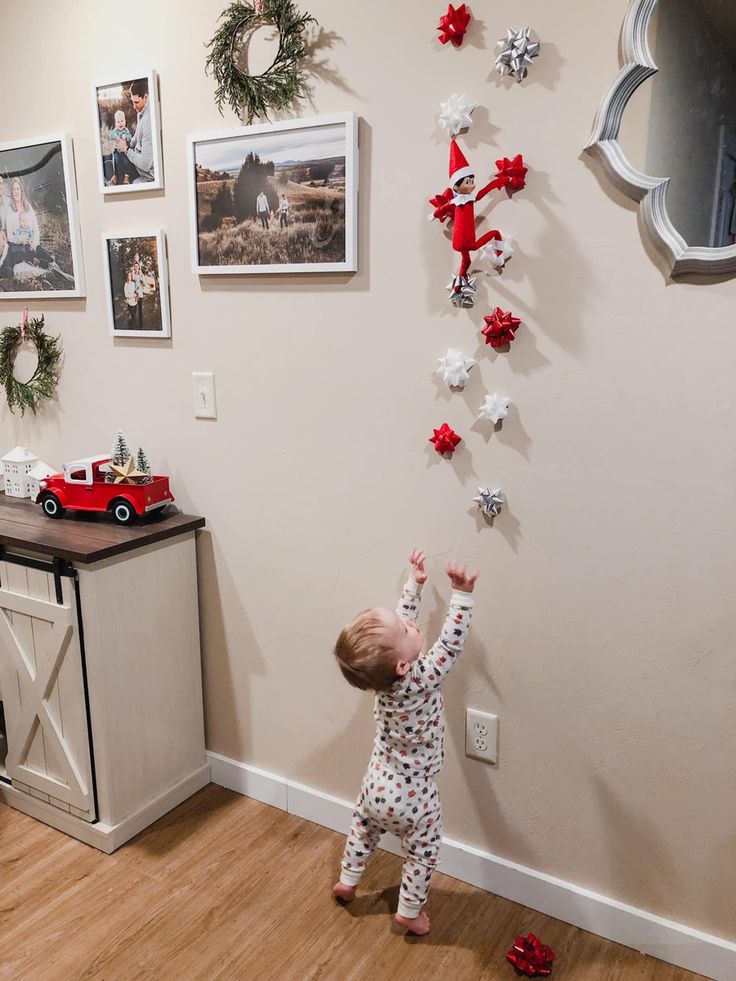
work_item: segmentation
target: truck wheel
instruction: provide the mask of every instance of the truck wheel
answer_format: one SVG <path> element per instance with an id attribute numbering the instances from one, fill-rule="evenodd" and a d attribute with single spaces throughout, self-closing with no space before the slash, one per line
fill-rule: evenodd
<path id="1" fill-rule="evenodd" d="M 50 493 L 45 495 L 41 502 L 44 513 L 48 516 L 54 518 L 59 518 L 65 513 L 65 509 L 60 503 L 57 497 L 53 494 Z"/>
<path id="2" fill-rule="evenodd" d="M 114 518 L 118 523 L 126 525 L 132 523 L 136 517 L 136 513 L 133 507 L 126 500 L 115 500 L 110 507 Z"/>

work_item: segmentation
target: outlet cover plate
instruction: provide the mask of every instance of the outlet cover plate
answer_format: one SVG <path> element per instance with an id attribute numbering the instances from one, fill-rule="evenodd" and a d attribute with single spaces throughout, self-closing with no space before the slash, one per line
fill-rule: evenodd
<path id="1" fill-rule="evenodd" d="M 473 709 L 466 708 L 466 727 L 465 756 L 488 763 L 495 764 L 498 759 L 498 716 Z"/>

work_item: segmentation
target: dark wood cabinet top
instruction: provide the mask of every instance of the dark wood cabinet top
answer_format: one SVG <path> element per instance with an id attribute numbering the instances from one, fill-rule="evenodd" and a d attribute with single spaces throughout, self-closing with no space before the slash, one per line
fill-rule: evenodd
<path id="1" fill-rule="evenodd" d="M 205 526 L 205 518 L 178 513 L 172 506 L 161 512 L 153 512 L 129 526 L 119 525 L 110 515 L 67 511 L 62 518 L 55 519 L 47 517 L 39 506 L 26 499 L 8 497 L 0 491 L 0 544 L 10 549 L 17 548 L 84 564 L 89 564 L 134 550 Z"/>

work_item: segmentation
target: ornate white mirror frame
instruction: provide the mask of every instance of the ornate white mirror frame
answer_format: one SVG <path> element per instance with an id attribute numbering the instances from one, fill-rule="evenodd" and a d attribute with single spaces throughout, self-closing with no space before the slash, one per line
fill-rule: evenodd
<path id="1" fill-rule="evenodd" d="M 669 263 L 671 277 L 690 273 L 712 275 L 736 273 L 736 244 L 723 247 L 690 246 L 674 226 L 667 211 L 666 196 L 670 178 L 656 178 L 639 171 L 629 163 L 618 141 L 621 122 L 629 100 L 639 85 L 658 70 L 650 51 L 648 41 L 649 27 L 658 0 L 632 0 L 622 27 L 621 46 L 624 64 L 603 98 L 596 115 L 590 139 L 584 150 L 600 162 L 612 183 L 639 204 L 644 227 L 653 244 Z"/>

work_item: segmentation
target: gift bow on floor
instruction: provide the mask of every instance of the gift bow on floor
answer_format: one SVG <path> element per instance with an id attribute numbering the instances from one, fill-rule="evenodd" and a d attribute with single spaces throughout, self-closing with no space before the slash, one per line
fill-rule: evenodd
<path id="1" fill-rule="evenodd" d="M 520 935 L 516 936 L 514 946 L 506 955 L 508 961 L 515 967 L 517 971 L 530 977 L 539 976 L 545 977 L 551 974 L 554 954 L 550 947 L 542 943 L 534 934 L 530 933 L 526 938 Z"/>

